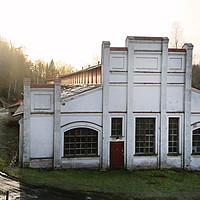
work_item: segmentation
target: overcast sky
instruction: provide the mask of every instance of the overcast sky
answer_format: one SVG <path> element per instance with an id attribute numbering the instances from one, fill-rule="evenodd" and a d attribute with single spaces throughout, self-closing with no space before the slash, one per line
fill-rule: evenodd
<path id="1" fill-rule="evenodd" d="M 183 34 L 186 42 L 194 43 L 194 55 L 200 55 L 200 0 L 117 0 L 12 0 L 0 0 L 0 35 L 15 43 L 18 46 L 22 46 L 26 47 L 26 52 L 31 60 L 43 59 L 49 63 L 52 58 L 56 61 L 61 60 L 73 65 L 74 67 L 79 68 L 87 63 L 91 63 L 93 55 L 101 56 L 101 45 L 102 41 L 110 41 L 112 46 L 124 46 L 125 42 L 126 36 L 153 36 L 170 37 L 171 26 L 174 21 L 179 21 L 184 31 Z"/>

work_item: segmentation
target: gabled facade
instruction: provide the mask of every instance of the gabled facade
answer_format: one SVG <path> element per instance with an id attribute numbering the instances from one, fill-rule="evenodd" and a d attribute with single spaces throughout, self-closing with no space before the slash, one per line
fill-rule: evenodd
<path id="1" fill-rule="evenodd" d="M 63 80 L 55 80 L 53 85 L 30 85 L 30 79 L 24 79 L 24 114 L 21 120 L 20 159 L 24 166 L 35 167 L 78 168 L 98 168 L 105 170 L 114 168 L 141 169 L 153 168 L 158 169 L 169 168 L 200 169 L 200 90 L 191 87 L 192 57 L 193 44 L 185 44 L 182 49 L 168 49 L 168 38 L 156 37 L 127 37 L 125 47 L 110 47 L 110 42 L 102 42 L 101 73 L 94 82 L 89 82 L 83 70 L 79 77 L 83 82 L 76 81 L 69 85 L 62 86 Z M 75 72 L 69 79 L 65 78 L 66 83 L 76 76 Z"/>

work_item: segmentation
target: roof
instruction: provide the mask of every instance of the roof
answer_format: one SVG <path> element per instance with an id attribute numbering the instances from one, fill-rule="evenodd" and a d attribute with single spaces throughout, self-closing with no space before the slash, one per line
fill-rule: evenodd
<path id="1" fill-rule="evenodd" d="M 31 88 L 54 88 L 54 84 L 31 84 Z"/>
<path id="2" fill-rule="evenodd" d="M 101 64 L 100 63 L 98 64 L 87 68 L 77 71 L 67 74 L 64 75 L 59 77 L 61 79 L 72 75 L 87 71 L 93 70 L 93 69 L 101 67 Z M 48 81 L 54 81 L 55 77 L 53 77 L 48 79 L 46 80 Z"/>
<path id="3" fill-rule="evenodd" d="M 72 96 L 86 92 L 97 88 L 101 87 L 101 84 L 96 84 L 80 85 L 71 85 L 67 84 L 69 85 L 61 85 L 61 99 L 67 98 Z"/>
<path id="4" fill-rule="evenodd" d="M 155 37 L 141 36 L 127 36 L 127 39 L 134 40 L 148 40 L 159 41 L 168 40 L 168 38 L 166 37 Z"/>
<path id="5" fill-rule="evenodd" d="M 170 48 L 169 47 L 168 52 L 186 52 L 186 49 L 178 49 L 174 48 Z"/>
<path id="6" fill-rule="evenodd" d="M 6 107 L 8 108 L 12 108 L 13 107 L 20 106 L 20 103 L 22 102 L 17 102 L 17 103 L 9 105 L 9 106 Z"/>
<path id="7" fill-rule="evenodd" d="M 79 73 L 92 70 L 93 69 L 101 67 L 101 64 L 97 64 L 99 65 L 95 65 L 81 70 L 74 72 L 61 76 L 60 77 L 61 79 L 65 77 L 73 75 Z"/>
<path id="8" fill-rule="evenodd" d="M 200 90 L 200 88 L 196 87 L 197 86 L 193 86 L 191 87 L 197 90 Z"/>
<path id="9" fill-rule="evenodd" d="M 128 51 L 128 48 L 126 47 L 110 47 L 110 51 Z"/>
<path id="10" fill-rule="evenodd" d="M 22 102 L 21 101 L 19 106 L 13 115 L 13 117 L 15 117 L 23 114 L 24 112 L 24 103 Z"/>

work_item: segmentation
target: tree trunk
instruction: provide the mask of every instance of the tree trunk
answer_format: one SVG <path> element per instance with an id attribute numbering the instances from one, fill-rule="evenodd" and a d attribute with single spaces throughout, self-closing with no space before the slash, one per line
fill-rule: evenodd
<path id="1" fill-rule="evenodd" d="M 15 80 L 14 85 L 14 94 L 16 94 L 17 81 L 18 80 Z"/>
<path id="2" fill-rule="evenodd" d="M 11 86 L 11 81 L 9 84 L 8 95 L 7 101 L 8 99 L 8 102 L 10 98 Z"/>
<path id="3" fill-rule="evenodd" d="M 9 102 L 10 97 L 11 87 L 11 71 L 10 74 L 10 78 L 9 82 L 8 95 L 7 99 Z"/>

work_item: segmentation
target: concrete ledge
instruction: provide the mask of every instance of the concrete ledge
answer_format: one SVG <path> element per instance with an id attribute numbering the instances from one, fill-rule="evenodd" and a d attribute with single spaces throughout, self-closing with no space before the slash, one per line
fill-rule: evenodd
<path id="1" fill-rule="evenodd" d="M 158 156 L 153 156 L 154 155 L 150 156 L 134 156 L 133 163 L 132 167 L 129 168 L 138 169 L 158 169 Z"/>
<path id="2" fill-rule="evenodd" d="M 35 158 L 37 159 L 32 159 L 30 162 L 30 163 L 29 167 L 34 168 L 49 168 L 53 167 L 53 159 L 49 158 L 37 158 L 39 159 Z"/>
<path id="3" fill-rule="evenodd" d="M 174 156 L 169 156 L 168 154 L 167 159 L 167 168 L 183 168 L 182 163 L 182 155 Z"/>
<path id="4" fill-rule="evenodd" d="M 62 168 L 95 168 L 99 169 L 100 167 L 100 157 L 83 157 L 81 158 L 62 158 Z"/>

